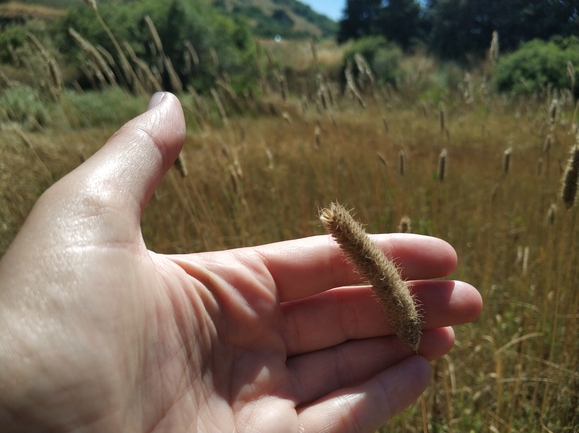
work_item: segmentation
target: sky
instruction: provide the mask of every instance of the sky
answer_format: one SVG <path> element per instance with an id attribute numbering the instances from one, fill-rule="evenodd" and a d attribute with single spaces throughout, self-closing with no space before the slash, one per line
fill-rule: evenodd
<path id="1" fill-rule="evenodd" d="M 341 18 L 343 10 L 346 4 L 346 0 L 299 0 L 303 3 L 308 5 L 315 11 L 319 13 L 323 14 L 336 21 L 337 21 Z"/>
<path id="2" fill-rule="evenodd" d="M 335 21 L 341 19 L 343 10 L 346 4 L 346 0 L 299 0 L 303 3 L 308 5 L 315 11 L 319 13 L 323 14 L 327 16 Z M 421 4 L 425 3 L 421 0 Z"/>

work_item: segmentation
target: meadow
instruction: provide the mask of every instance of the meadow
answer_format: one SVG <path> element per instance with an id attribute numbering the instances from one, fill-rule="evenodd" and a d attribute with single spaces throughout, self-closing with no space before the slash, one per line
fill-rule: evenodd
<path id="1" fill-rule="evenodd" d="M 418 72 L 420 59 L 405 59 L 408 76 L 396 86 L 368 87 L 361 95 L 365 106 L 336 83 L 331 85 L 331 101 L 320 102 L 312 76 L 288 78 L 289 95 L 283 95 L 272 78 L 268 94 L 261 97 L 234 95 L 222 89 L 227 119 L 218 110 L 216 97 L 180 94 L 189 127 L 179 166 L 169 172 L 144 213 L 142 233 L 149 248 L 163 253 L 196 252 L 260 244 L 325 233 L 318 218 L 319 209 L 335 200 L 350 207 L 371 233 L 397 231 L 402 216 L 411 218 L 411 232 L 440 237 L 455 246 L 460 263 L 451 278 L 467 281 L 482 291 L 484 310 L 477 322 L 456 328 L 456 347 L 433 365 L 434 379 L 421 400 L 383 427 L 381 432 L 575 432 L 579 431 L 579 280 L 577 244 L 579 228 L 576 205 L 568 210 L 560 198 L 561 182 L 571 146 L 576 143 L 575 102 L 569 92 L 557 94 L 551 89 L 529 98 L 508 97 L 494 92 L 487 83 L 484 70 L 441 83 L 436 63 L 429 61 L 426 70 Z M 0 143 L 0 254 L 4 252 L 35 201 L 44 190 L 95 152 L 122 123 L 146 107 L 147 98 L 113 88 L 100 92 L 82 94 L 66 89 L 52 108 L 40 108 L 52 116 L 45 126 L 3 122 Z M 318 51 L 319 61 L 335 62 L 336 50 Z M 446 149 L 443 174 L 440 167 L 440 154 Z M 106 111 L 121 111 L 103 120 Z M 311 55 L 307 46 L 300 51 Z"/>

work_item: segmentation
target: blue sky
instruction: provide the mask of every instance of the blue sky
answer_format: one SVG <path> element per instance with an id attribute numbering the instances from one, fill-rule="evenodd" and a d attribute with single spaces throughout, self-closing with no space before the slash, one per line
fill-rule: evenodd
<path id="1" fill-rule="evenodd" d="M 300 0 L 301 2 L 310 6 L 314 10 L 319 13 L 323 14 L 336 21 L 337 21 L 341 18 L 342 12 L 346 4 L 346 0 Z"/>
<path id="2" fill-rule="evenodd" d="M 319 13 L 323 14 L 336 21 L 341 19 L 343 10 L 346 4 L 346 0 L 300 0 L 301 2 L 310 6 L 314 10 Z M 424 4 L 423 0 L 419 3 Z"/>

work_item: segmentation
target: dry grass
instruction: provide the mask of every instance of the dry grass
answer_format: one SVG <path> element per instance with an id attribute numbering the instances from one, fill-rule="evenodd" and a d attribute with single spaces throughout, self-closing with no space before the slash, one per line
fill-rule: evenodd
<path id="1" fill-rule="evenodd" d="M 333 113 L 335 124 L 328 115 L 310 108 L 304 116 L 298 109 L 291 111 L 291 123 L 279 115 L 247 119 L 230 115 L 227 127 L 204 121 L 202 130 L 189 130 L 182 158 L 193 170 L 184 178 L 174 169 L 167 175 L 143 216 L 143 233 L 149 247 L 161 253 L 191 252 L 245 246 L 324 233 L 316 216 L 320 207 L 335 200 L 349 204 L 371 232 L 396 232 L 402 216 L 411 215 L 412 232 L 442 237 L 458 251 L 459 267 L 451 277 L 468 281 L 480 289 L 486 305 L 481 317 L 473 324 L 457 327 L 457 344 L 451 353 L 433 364 L 434 379 L 424 398 L 427 428 L 432 432 L 497 431 L 573 431 L 579 424 L 579 289 L 577 206 L 566 210 L 559 197 L 560 181 L 569 150 L 575 140 L 567 122 L 574 107 L 563 104 L 550 131 L 541 126 L 549 119 L 549 102 L 526 100 L 508 102 L 502 96 L 474 94 L 474 103 L 466 104 L 460 94 L 445 101 L 445 127 L 450 133 L 441 135 L 436 101 L 408 101 L 395 91 L 385 103 L 380 93 L 365 111 L 352 101 L 342 100 Z M 79 153 L 89 156 L 114 131 L 86 130 L 26 134 L 38 155 L 37 159 L 13 132 L 3 131 L 0 151 L 0 246 L 3 251 L 37 197 L 49 184 L 80 163 Z M 393 420 L 383 431 L 423 432 L 422 404 L 418 403 Z M 452 163 L 440 183 L 437 160 L 444 147 Z M 511 170 L 504 176 L 503 152 L 510 147 Z M 555 136 L 547 156 L 542 152 L 547 132 Z M 399 149 L 404 149 L 404 176 L 399 176 Z M 323 139 L 316 147 L 315 128 Z M 551 203 L 560 203 L 556 216 Z M 291 100 L 285 110 L 300 104 Z M 539 175 L 536 166 L 542 157 L 542 167 Z M 388 118 L 388 132 L 383 125 L 383 117 Z M 47 180 L 45 166 L 54 177 Z"/>
<path id="2" fill-rule="evenodd" d="M 264 47 L 268 49 L 276 61 L 283 67 L 289 67 L 298 72 L 305 72 L 310 70 L 315 64 L 315 60 L 310 41 L 306 40 L 283 40 L 279 42 L 263 39 L 258 42 Z M 342 62 L 344 48 L 338 45 L 334 41 L 326 40 L 315 44 L 317 63 L 325 69 L 338 69 Z"/>

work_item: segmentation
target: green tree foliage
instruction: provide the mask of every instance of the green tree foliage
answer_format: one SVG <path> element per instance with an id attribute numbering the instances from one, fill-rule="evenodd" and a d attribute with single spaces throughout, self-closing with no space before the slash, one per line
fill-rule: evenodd
<path id="1" fill-rule="evenodd" d="M 482 58 L 489 46 L 493 30 L 499 32 L 501 51 L 510 51 L 517 48 L 522 43 L 535 38 L 548 39 L 556 35 L 566 37 L 577 33 L 579 22 L 579 5 L 576 0 L 440 0 L 431 0 L 427 6 L 432 26 L 429 44 L 433 52 L 443 58 L 464 61 L 470 56 L 474 59 Z"/>
<path id="2" fill-rule="evenodd" d="M 178 0 L 170 2 L 161 2 L 149 0 L 118 2 L 110 0 L 98 3 L 99 12 L 103 19 L 111 29 L 118 41 L 128 41 L 138 56 L 153 66 L 157 61 L 150 47 L 151 38 L 143 19 L 148 15 L 154 23 L 162 43 L 164 52 L 170 59 L 184 84 L 193 84 L 198 91 L 208 91 L 215 82 L 216 77 L 225 73 L 231 78 L 234 88 L 242 88 L 248 85 L 251 78 L 255 76 L 253 56 L 255 48 L 250 30 L 245 23 L 235 21 L 204 2 L 193 2 Z M 61 43 L 61 50 L 73 61 L 77 61 L 80 51 L 77 45 L 68 34 L 68 29 L 73 28 L 95 46 L 100 45 L 116 58 L 116 52 L 110 40 L 96 18 L 90 7 L 82 4 L 77 7 L 70 9 L 66 16 L 58 23 L 57 30 Z M 200 62 L 189 75 L 184 73 L 185 53 L 185 41 L 190 42 L 198 53 Z M 211 54 L 212 49 L 218 55 L 217 66 Z"/>
<path id="3" fill-rule="evenodd" d="M 25 26 L 14 24 L 8 24 L 0 33 L 0 52 L 2 56 L 5 61 L 9 59 L 8 48 L 9 45 L 15 48 L 22 46 L 26 40 L 26 34 L 27 30 Z"/>
<path id="4" fill-rule="evenodd" d="M 379 15 L 378 12 L 382 2 L 381 0 L 348 0 L 344 12 L 344 18 L 339 23 L 339 27 L 337 37 L 338 42 L 342 43 L 352 39 L 356 39 L 373 35 L 376 35 L 376 23 Z"/>
<path id="5" fill-rule="evenodd" d="M 348 0 L 343 18 L 339 23 L 337 39 L 339 43 L 366 36 L 381 35 L 398 44 L 406 50 L 411 47 L 414 41 L 421 40 L 427 43 L 431 51 L 444 59 L 457 60 L 464 63 L 470 60 L 481 60 L 489 48 L 492 32 L 499 31 L 501 51 L 506 52 L 516 49 L 521 43 L 537 38 L 546 40 L 556 35 L 567 37 L 576 34 L 579 27 L 579 3 L 575 0 L 433 0 L 423 2 L 412 0 Z"/>
<path id="6" fill-rule="evenodd" d="M 412 43 L 419 39 L 424 37 L 424 32 L 427 27 L 427 23 L 424 19 L 424 13 L 419 3 L 414 0 L 348 0 L 345 11 L 345 17 L 339 24 L 338 41 L 343 42 L 365 36 L 383 36 L 387 39 L 396 43 L 406 50 L 410 48 Z"/>
<path id="7" fill-rule="evenodd" d="M 548 42 L 536 39 L 528 42 L 515 52 L 500 59 L 495 69 L 494 80 L 498 90 L 522 94 L 529 94 L 539 92 L 550 84 L 555 88 L 561 89 L 570 88 L 570 79 L 567 72 L 567 64 L 569 60 L 575 67 L 575 84 L 579 80 L 579 38 L 575 37 L 565 38 L 557 38 Z"/>
<path id="8" fill-rule="evenodd" d="M 405 50 L 409 49 L 412 43 L 422 36 L 425 25 L 421 15 L 421 8 L 420 4 L 412 0 L 389 0 L 383 8 L 379 9 L 379 16 L 377 22 L 378 32 L 384 36 L 389 40 L 395 42 Z"/>
<path id="9" fill-rule="evenodd" d="M 31 117 L 35 119 L 40 125 L 48 125 L 50 116 L 47 107 L 47 101 L 43 98 L 41 94 L 30 87 L 24 85 L 20 85 L 12 88 L 4 89 L 0 93 L 0 106 L 4 109 L 7 114 L 7 118 L 11 121 L 23 124 Z"/>

